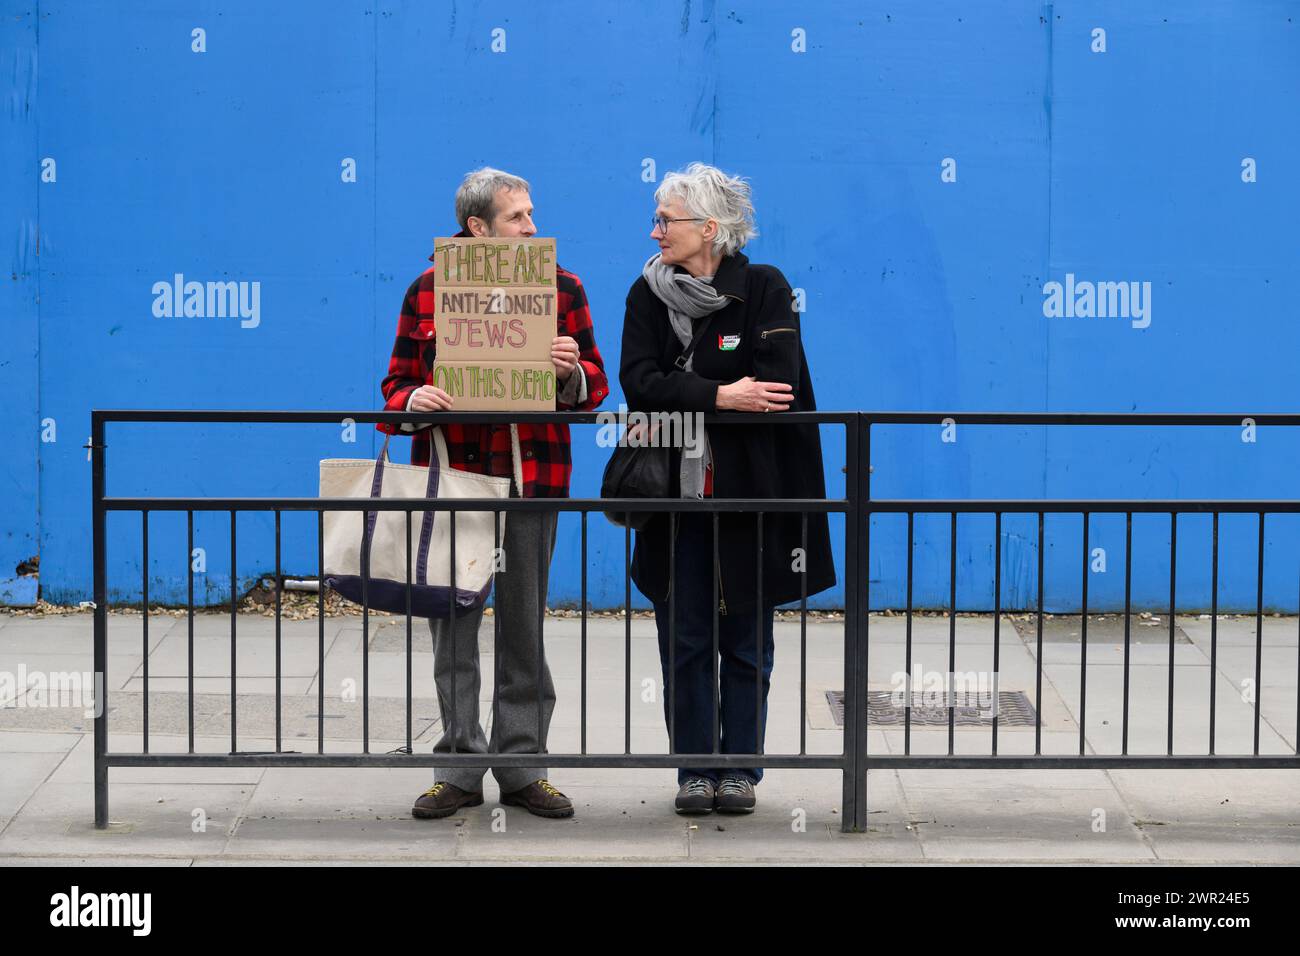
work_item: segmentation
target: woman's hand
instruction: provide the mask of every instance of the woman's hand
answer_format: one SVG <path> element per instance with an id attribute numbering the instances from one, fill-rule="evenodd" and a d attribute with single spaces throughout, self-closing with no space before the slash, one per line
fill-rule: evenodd
<path id="1" fill-rule="evenodd" d="M 450 410 L 453 402 L 452 398 L 446 391 L 436 386 L 422 385 L 413 392 L 407 410 L 413 412 Z"/>
<path id="2" fill-rule="evenodd" d="M 792 386 L 786 383 L 758 381 L 755 377 L 749 376 L 732 383 L 719 386 L 717 390 L 716 405 L 718 410 L 757 412 L 779 411 L 786 410 L 792 400 Z"/>

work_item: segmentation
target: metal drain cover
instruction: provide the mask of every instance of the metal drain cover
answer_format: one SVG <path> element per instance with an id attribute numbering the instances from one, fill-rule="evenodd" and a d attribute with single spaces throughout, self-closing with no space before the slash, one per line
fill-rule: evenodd
<path id="1" fill-rule="evenodd" d="M 911 711 L 911 725 L 948 726 L 949 710 L 955 710 L 954 724 L 965 726 L 991 726 L 994 714 L 987 701 L 975 693 L 960 693 L 955 695 L 954 707 L 940 706 L 912 706 Z M 1036 722 L 1036 711 L 1025 693 L 1021 691 L 999 691 L 997 714 L 999 726 L 1034 726 Z M 904 726 L 906 717 L 906 708 L 896 701 L 892 691 L 868 691 L 868 724 L 882 726 Z M 844 726 L 844 691 L 827 690 L 826 697 L 837 726 Z"/>

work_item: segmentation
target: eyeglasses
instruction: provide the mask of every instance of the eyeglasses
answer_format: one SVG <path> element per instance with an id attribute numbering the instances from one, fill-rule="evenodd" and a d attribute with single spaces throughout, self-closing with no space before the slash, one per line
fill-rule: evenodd
<path id="1" fill-rule="evenodd" d="M 707 221 L 701 218 L 695 217 L 667 218 L 656 216 L 652 218 L 652 231 L 656 228 L 665 233 L 667 232 L 667 227 L 669 223 L 680 221 Z"/>

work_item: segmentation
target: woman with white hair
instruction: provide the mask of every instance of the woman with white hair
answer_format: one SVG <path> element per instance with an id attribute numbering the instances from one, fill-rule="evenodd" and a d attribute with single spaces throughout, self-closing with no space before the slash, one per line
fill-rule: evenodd
<path id="1" fill-rule="evenodd" d="M 630 410 L 686 413 L 728 411 L 773 415 L 816 408 L 791 287 L 777 267 L 751 263 L 740 250 L 756 233 L 748 182 L 695 162 L 681 172 L 667 175 L 654 195 L 657 204 L 650 236 L 659 246 L 628 293 L 619 376 Z M 826 513 L 807 514 L 806 533 L 799 513 L 763 513 L 761 539 L 755 513 L 720 512 L 716 541 L 712 512 L 656 515 L 637 535 L 631 577 L 654 606 L 664 678 L 664 703 L 674 754 L 762 754 L 773 649 L 774 607 L 829 588 L 835 581 Z M 672 453 L 673 495 L 690 498 L 825 498 L 824 477 L 817 425 L 769 423 L 707 426 L 701 455 Z M 706 757 L 679 771 L 678 813 L 752 812 L 762 768 L 712 767 Z"/>

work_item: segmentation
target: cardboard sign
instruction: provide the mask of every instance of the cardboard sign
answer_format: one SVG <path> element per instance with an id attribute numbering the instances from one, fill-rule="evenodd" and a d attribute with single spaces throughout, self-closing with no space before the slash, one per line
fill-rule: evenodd
<path id="1" fill-rule="evenodd" d="M 558 385 L 549 352 L 558 327 L 558 295 L 556 287 L 555 239 L 489 237 L 470 238 L 436 238 L 434 268 L 436 294 L 435 321 L 437 340 L 433 383 L 452 395 L 456 410 L 554 410 Z"/>

